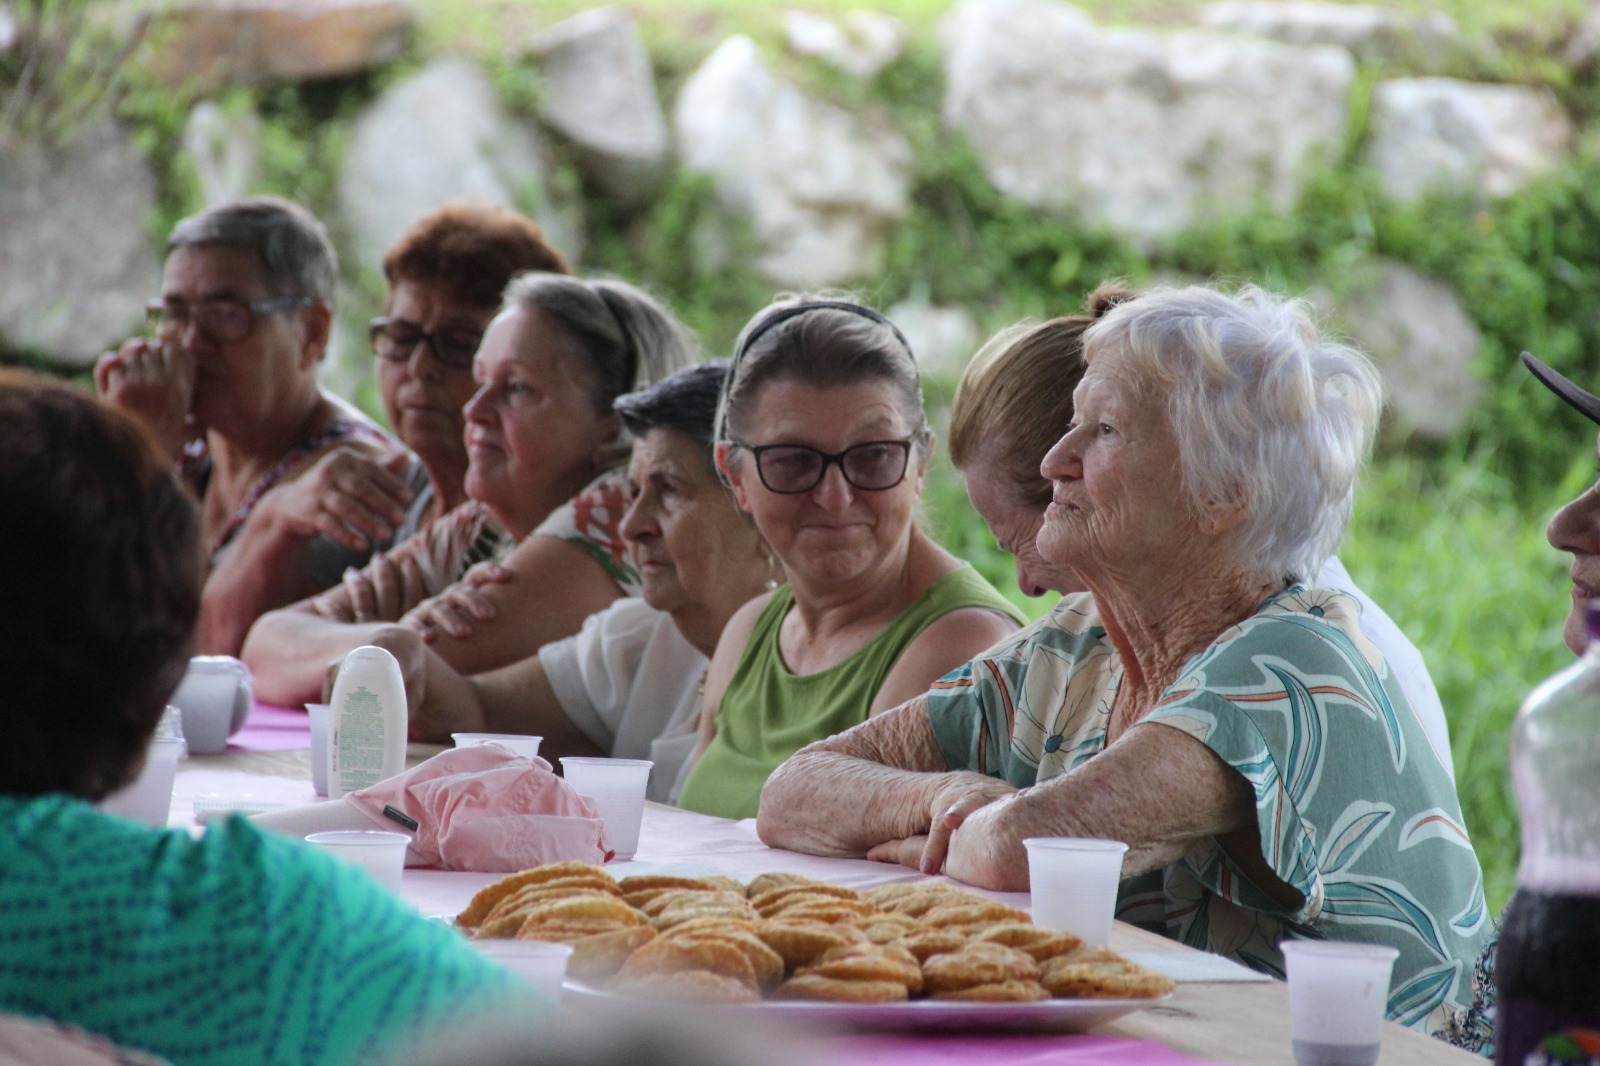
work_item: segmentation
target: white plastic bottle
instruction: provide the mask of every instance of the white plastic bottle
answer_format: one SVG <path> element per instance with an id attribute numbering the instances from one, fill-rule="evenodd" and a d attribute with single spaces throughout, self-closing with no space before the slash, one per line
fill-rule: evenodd
<path id="1" fill-rule="evenodd" d="M 339 668 L 330 700 L 328 751 L 328 792 L 330 799 L 371 786 L 404 770 L 408 719 L 404 682 L 398 663 L 390 652 L 374 646 L 361 646 L 348 654 Z"/>

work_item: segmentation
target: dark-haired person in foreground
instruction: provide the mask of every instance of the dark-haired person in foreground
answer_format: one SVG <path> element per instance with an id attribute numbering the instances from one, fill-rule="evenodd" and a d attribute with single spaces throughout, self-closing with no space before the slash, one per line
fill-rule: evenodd
<path id="1" fill-rule="evenodd" d="M 424 920 L 357 869 L 233 818 L 197 839 L 182 831 L 150 828 L 98 810 L 95 803 L 133 779 L 191 650 L 205 567 L 199 516 L 164 455 L 132 419 L 68 386 L 14 371 L 0 371 L 0 674 L 6 681 L 0 703 L 6 738 L 0 755 L 0 1011 L 56 1019 L 185 1066 L 346 1065 L 370 1060 L 440 1024 L 512 1008 L 532 992 L 476 954 L 453 930 Z"/>

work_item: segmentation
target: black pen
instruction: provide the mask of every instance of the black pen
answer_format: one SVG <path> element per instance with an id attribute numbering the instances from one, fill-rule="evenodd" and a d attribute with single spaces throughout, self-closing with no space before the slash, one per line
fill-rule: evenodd
<path id="1" fill-rule="evenodd" d="M 391 805 L 384 805 L 382 812 L 385 817 L 399 824 L 408 830 L 414 833 L 419 830 L 419 823 L 414 819 L 401 810 Z"/>

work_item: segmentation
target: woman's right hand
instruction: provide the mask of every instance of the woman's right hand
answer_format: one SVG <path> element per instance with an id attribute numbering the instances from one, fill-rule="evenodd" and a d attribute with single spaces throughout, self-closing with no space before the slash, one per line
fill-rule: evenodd
<path id="1" fill-rule="evenodd" d="M 497 616 L 498 610 L 493 600 L 482 591 L 487 585 L 508 583 L 514 578 L 514 571 L 496 562 L 488 561 L 473 566 L 456 582 L 439 594 L 423 601 L 402 617 L 402 623 L 416 631 L 425 642 L 432 643 L 442 634 L 458 640 L 469 638 L 479 625 L 492 621 Z"/>
<path id="2" fill-rule="evenodd" d="M 934 794 L 930 807 L 930 826 L 922 851 L 918 868 L 925 874 L 942 873 L 949 851 L 951 836 L 974 813 L 994 802 L 1014 794 L 1019 790 L 1002 780 L 971 772 L 958 772 Z"/>
<path id="3" fill-rule="evenodd" d="M 153 431 L 158 441 L 175 458 L 193 434 L 190 421 L 195 385 L 196 369 L 194 357 L 182 345 L 138 338 L 126 341 L 117 350 L 103 354 L 94 367 L 95 388 L 100 398 L 140 419 Z"/>

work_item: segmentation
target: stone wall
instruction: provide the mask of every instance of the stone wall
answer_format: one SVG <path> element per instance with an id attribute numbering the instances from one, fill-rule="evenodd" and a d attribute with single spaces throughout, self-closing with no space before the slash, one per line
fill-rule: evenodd
<path id="1" fill-rule="evenodd" d="M 508 109 L 481 61 L 453 54 L 414 64 L 415 12 L 397 0 L 188 0 L 164 9 L 139 60 L 146 74 L 195 100 L 180 148 L 208 203 L 259 188 L 260 118 L 220 108 L 208 97 L 223 86 L 266 86 L 408 65 L 351 120 L 331 221 L 353 278 L 375 270 L 385 246 L 416 215 L 451 196 L 476 195 L 528 209 L 579 263 L 587 238 L 581 201 L 551 179 L 550 146 L 559 144 L 592 194 L 630 210 L 649 203 L 676 167 L 708 176 L 722 227 L 755 235 L 755 271 L 775 289 L 846 285 L 874 278 L 888 238 L 912 208 L 914 152 L 884 108 L 843 108 L 794 82 L 748 37 L 717 41 L 667 101 L 635 24 L 621 8 L 600 8 L 502 45 L 540 74 L 537 116 Z M 1389 197 L 1407 201 L 1440 190 L 1490 200 L 1513 195 L 1573 152 L 1574 125 L 1547 89 L 1455 81 L 1437 73 L 1473 47 L 1448 20 L 1358 5 L 1230 1 L 1204 7 L 1194 26 L 1157 29 L 1103 26 L 1063 0 L 960 0 L 937 26 L 943 97 L 918 103 L 971 145 L 993 187 L 1037 210 L 1109 230 L 1150 251 L 1183 230 L 1255 209 L 1292 210 L 1313 168 L 1337 164 L 1352 143 Z M 79 367 L 135 326 L 158 281 L 157 237 L 144 229 L 157 201 L 156 173 L 126 130 L 102 126 L 65 150 L 0 141 L 0 338 Z M 1394 264 L 1369 263 L 1353 282 L 1351 330 L 1401 387 L 1392 389 L 1397 422 L 1429 438 L 1451 434 L 1470 411 L 1476 332 L 1449 287 Z M 792 12 L 781 21 L 784 46 L 840 84 L 870 82 L 907 47 L 907 29 L 888 17 L 858 11 L 835 19 Z M 970 310 L 910 303 L 900 313 L 958 349 L 977 336 Z M 1378 73 L 1360 137 L 1351 136 L 1351 103 L 1363 64 Z M 711 233 L 702 253 L 713 258 L 734 244 Z M 959 367 L 960 350 L 939 360 Z"/>

